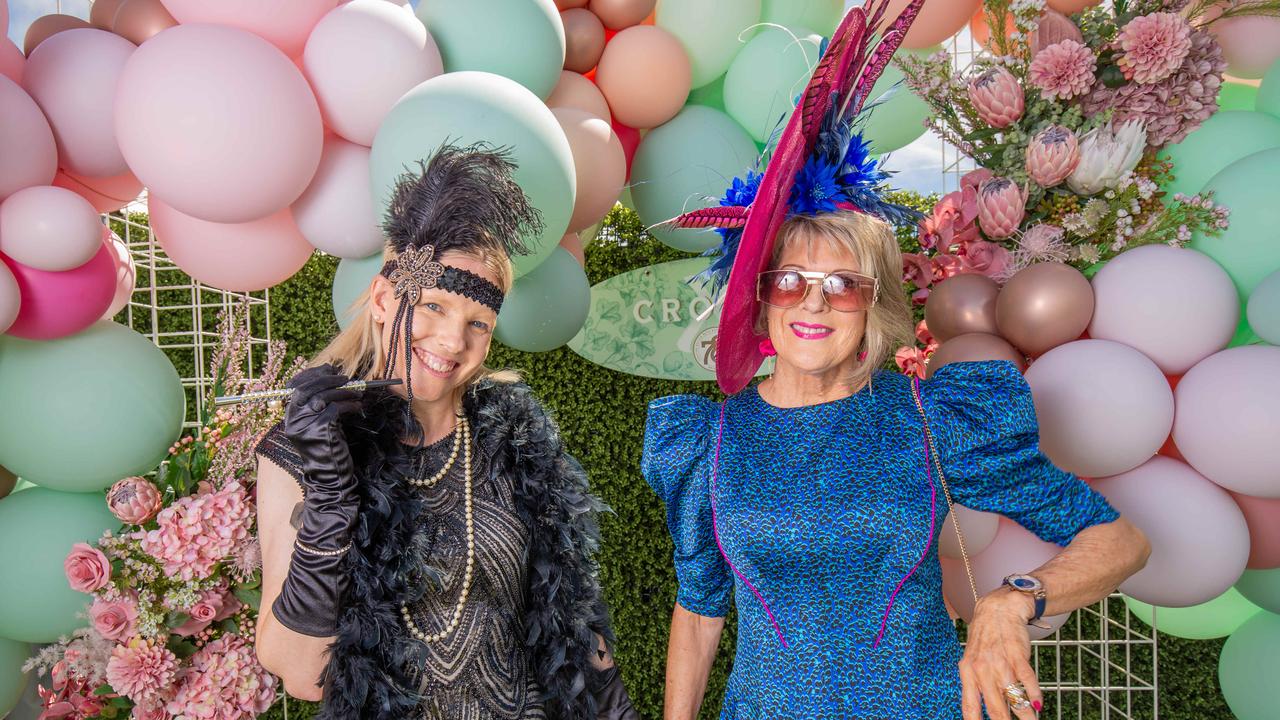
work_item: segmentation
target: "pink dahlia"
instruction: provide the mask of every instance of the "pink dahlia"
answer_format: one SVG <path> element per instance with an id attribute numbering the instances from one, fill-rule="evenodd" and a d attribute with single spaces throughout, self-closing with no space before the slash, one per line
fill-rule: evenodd
<path id="1" fill-rule="evenodd" d="M 200 650 L 192 658 L 191 667 L 185 671 L 176 694 L 166 707 L 168 711 L 178 717 L 193 720 L 237 720 L 255 717 L 268 709 L 276 698 L 276 679 L 259 664 L 252 646 L 239 635 L 224 635 Z"/>
<path id="2" fill-rule="evenodd" d="M 140 525 L 151 519 L 162 507 L 163 499 L 161 494 L 154 484 L 142 477 L 129 477 L 116 482 L 109 490 L 107 496 L 108 507 L 117 518 L 128 524 Z"/>
<path id="3" fill-rule="evenodd" d="M 1067 100 L 1087 93 L 1093 85 L 1097 66 L 1097 58 L 1091 49 L 1078 41 L 1067 39 L 1046 47 L 1036 54 L 1030 66 L 1029 80 L 1040 90 L 1043 97 L 1049 100 L 1058 99 Z"/>
<path id="4" fill-rule="evenodd" d="M 1176 13 L 1161 12 L 1137 17 L 1127 23 L 1116 38 L 1116 44 L 1121 51 L 1117 57 L 1117 64 L 1126 77 L 1141 84 L 1159 83 L 1173 73 L 1182 63 L 1191 49 L 1191 27 L 1185 19 Z"/>
<path id="5" fill-rule="evenodd" d="M 160 642 L 136 638 L 125 645 L 117 646 L 112 653 L 112 657 L 107 666 L 107 681 L 114 690 L 128 697 L 137 704 L 152 706 L 163 700 L 174 682 L 177 669 L 177 657 Z"/>
<path id="6" fill-rule="evenodd" d="M 1015 77 L 1007 70 L 1001 67 L 992 67 L 973 78 L 968 84 L 968 96 L 976 111 L 983 121 L 996 128 L 1005 128 L 1021 117 L 1025 109 L 1023 90 Z"/>
<path id="7" fill-rule="evenodd" d="M 142 535 L 141 545 L 144 551 L 161 561 L 166 574 L 187 581 L 208 577 L 215 565 L 223 560 L 248 539 L 252 512 L 245 490 L 235 481 L 220 489 L 182 498 L 159 513 L 157 520 L 159 527 Z"/>
<path id="8" fill-rule="evenodd" d="M 1027 147 L 1025 157 L 1028 175 L 1038 184 L 1046 188 L 1055 186 L 1065 180 L 1076 168 L 1080 161 L 1079 143 L 1074 133 L 1068 128 L 1058 125 L 1050 125 L 1036 134 Z"/>
<path id="9" fill-rule="evenodd" d="M 995 177 L 984 182 L 979 192 L 979 223 L 983 232 L 991 239 L 999 240 L 1011 236 L 1018 228 L 1025 214 L 1026 192 L 1008 178 Z"/>

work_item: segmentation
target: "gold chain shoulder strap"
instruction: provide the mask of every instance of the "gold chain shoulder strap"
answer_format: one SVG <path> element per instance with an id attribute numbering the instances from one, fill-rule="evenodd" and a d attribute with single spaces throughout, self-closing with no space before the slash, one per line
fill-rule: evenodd
<path id="1" fill-rule="evenodd" d="M 921 398 L 919 378 L 913 378 L 912 383 L 913 398 L 921 418 L 927 442 L 925 450 L 927 459 L 931 458 L 944 493 L 948 508 L 948 515 L 955 531 L 969 584 L 975 603 L 980 599 L 976 589 L 976 583 L 970 562 L 963 533 L 959 525 L 954 508 L 954 504 L 944 472 L 938 454 L 936 445 Z"/>

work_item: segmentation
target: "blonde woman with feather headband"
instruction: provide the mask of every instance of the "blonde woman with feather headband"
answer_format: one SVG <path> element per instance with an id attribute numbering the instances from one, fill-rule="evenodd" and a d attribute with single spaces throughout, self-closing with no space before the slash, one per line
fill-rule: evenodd
<path id="1" fill-rule="evenodd" d="M 611 636 L 593 557 L 599 543 L 595 516 L 602 508 L 578 463 L 566 453 L 554 423 L 518 377 L 484 367 L 502 301 L 514 278 L 509 257 L 540 227 L 539 216 L 513 178 L 514 166 L 505 152 L 479 146 L 443 148 L 398 182 L 387 214 L 385 264 L 355 305 L 355 319 L 289 384 L 294 390 L 283 419 L 259 445 L 259 526 L 264 558 L 263 599 L 257 637 L 258 657 L 294 697 L 322 702 L 321 717 L 330 719 L 519 720 L 636 719 L 609 648 Z M 341 387 L 351 379 L 401 379 L 401 385 L 356 391 Z"/>

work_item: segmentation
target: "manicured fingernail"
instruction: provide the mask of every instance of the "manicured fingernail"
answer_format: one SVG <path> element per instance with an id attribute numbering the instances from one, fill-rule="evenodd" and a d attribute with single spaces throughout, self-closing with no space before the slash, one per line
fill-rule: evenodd
<path id="1" fill-rule="evenodd" d="M 1038 713 L 1041 712 L 1043 705 L 1042 701 L 1038 700 L 1032 702 L 1033 709 Z"/>

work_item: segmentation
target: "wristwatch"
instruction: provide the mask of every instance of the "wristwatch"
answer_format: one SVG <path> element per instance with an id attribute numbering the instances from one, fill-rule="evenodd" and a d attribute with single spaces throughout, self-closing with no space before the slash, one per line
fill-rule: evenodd
<path id="1" fill-rule="evenodd" d="M 1033 576 L 1025 574 L 1012 574 L 1003 579 L 1002 585 L 1010 587 L 1012 590 L 1030 595 L 1034 600 L 1034 616 L 1028 621 L 1029 625 L 1043 629 L 1051 629 L 1049 625 L 1041 620 L 1046 604 L 1046 593 L 1042 582 Z"/>

